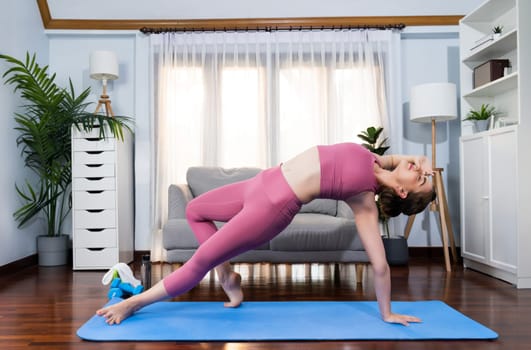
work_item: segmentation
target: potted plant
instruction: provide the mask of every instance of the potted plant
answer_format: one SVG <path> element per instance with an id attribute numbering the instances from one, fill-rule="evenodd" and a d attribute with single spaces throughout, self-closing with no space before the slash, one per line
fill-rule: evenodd
<path id="1" fill-rule="evenodd" d="M 473 109 L 468 112 L 464 120 L 465 121 L 473 121 L 474 131 L 479 132 L 484 131 L 488 129 L 489 123 L 491 118 L 495 118 L 497 113 L 495 107 L 488 104 L 482 104 L 478 110 Z"/>
<path id="2" fill-rule="evenodd" d="M 389 217 L 385 216 L 380 208 L 380 204 L 378 199 L 378 195 L 375 196 L 376 203 L 379 213 L 379 219 L 382 225 L 382 229 L 383 233 L 382 238 L 386 254 L 387 261 L 391 265 L 403 265 L 407 264 L 409 255 L 407 241 L 404 236 L 390 234 L 389 225 Z M 356 136 L 364 141 L 363 146 L 373 153 L 380 155 L 383 155 L 389 148 L 386 144 L 388 139 L 386 138 L 380 140 L 383 131 L 382 127 L 370 127 Z"/>
<path id="3" fill-rule="evenodd" d="M 498 25 L 492 28 L 493 36 L 495 40 L 499 38 L 502 34 L 503 28 L 503 26 Z"/>
<path id="4" fill-rule="evenodd" d="M 361 145 L 373 153 L 380 155 L 383 155 L 390 147 L 385 145 L 387 142 L 388 138 L 384 138 L 383 140 L 380 140 L 383 131 L 383 127 L 368 127 L 364 132 L 363 130 L 360 134 L 356 135 L 365 142 Z"/>
<path id="5" fill-rule="evenodd" d="M 0 55 L 11 66 L 3 75 L 6 85 L 14 85 L 14 92 L 19 92 L 24 102 L 19 112 L 15 113 L 16 128 L 19 134 L 16 140 L 26 167 L 33 171 L 37 176 L 35 181 L 25 180 L 23 185 L 15 184 L 15 188 L 23 203 L 13 214 L 19 228 L 43 215 L 45 225 L 43 234 L 37 237 L 37 250 L 40 265 L 49 266 L 66 264 L 69 239 L 68 235 L 63 234 L 63 224 L 71 209 L 71 131 L 73 126 L 79 130 L 88 131 L 99 125 L 100 137 L 105 138 L 107 129 L 118 138 L 123 140 L 123 128 L 129 129 L 130 118 L 121 116 L 113 117 L 85 112 L 90 104 L 85 101 L 90 92 L 89 87 L 77 96 L 71 81 L 68 88 L 62 88 L 55 83 L 55 74 L 48 73 L 48 66 L 41 67 L 36 61 L 36 56 L 27 53 L 24 62 L 7 55 Z"/>
<path id="6" fill-rule="evenodd" d="M 386 254 L 386 258 L 390 266 L 391 265 L 407 265 L 409 258 L 409 252 L 408 247 L 407 240 L 404 236 L 400 235 L 391 235 L 389 228 L 389 217 L 385 216 L 382 212 L 380 208 L 380 204 L 377 197 L 376 202 L 379 212 L 379 218 L 383 225 L 383 229 L 384 233 L 382 237 L 383 242 Z"/>

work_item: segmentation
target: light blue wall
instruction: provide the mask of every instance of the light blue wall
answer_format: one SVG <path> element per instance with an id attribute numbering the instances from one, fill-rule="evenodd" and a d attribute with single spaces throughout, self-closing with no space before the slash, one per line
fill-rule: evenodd
<path id="1" fill-rule="evenodd" d="M 50 68 L 57 73 L 57 81 L 65 85 L 70 77 L 78 93 L 90 86 L 91 92 L 88 101 L 93 103 L 93 109 L 102 91 L 101 82 L 89 78 L 89 57 L 91 52 L 97 50 L 109 50 L 116 53 L 119 63 L 119 79 L 109 82 L 108 90 L 114 115 L 124 115 L 134 118 L 135 124 L 135 194 L 136 200 L 135 227 L 135 250 L 149 250 L 151 245 L 149 217 L 150 213 L 149 178 L 152 167 L 149 155 L 150 149 L 149 109 L 150 103 L 148 65 L 149 49 L 148 45 L 149 37 L 135 31 L 81 31 L 77 32 L 69 31 L 55 31 L 49 33 L 50 63 Z"/>
<path id="2" fill-rule="evenodd" d="M 449 82 L 457 84 L 456 100 L 459 104 L 459 49 L 458 26 L 439 28 L 420 27 L 406 29 L 402 35 L 402 89 L 403 131 L 403 152 L 410 154 L 424 154 L 431 158 L 431 124 L 416 123 L 409 121 L 409 112 L 410 90 L 415 85 L 434 82 Z M 453 228 L 458 242 L 460 229 L 459 224 L 459 146 L 460 122 L 459 117 L 454 120 L 436 124 L 436 142 L 437 167 L 443 168 L 443 176 L 447 194 L 449 210 Z M 440 231 L 438 220 L 434 212 L 427 210 L 417 216 L 408 242 L 410 246 L 441 246 Z M 400 228 L 404 227 L 407 219 L 403 216 L 400 220 Z"/>
<path id="3" fill-rule="evenodd" d="M 16 142 L 17 133 L 12 129 L 15 127 L 14 114 L 23 102 L 15 96 L 11 87 L 3 85 L 3 79 L 0 88 L 0 157 L 2 164 L 0 175 L 0 266 L 33 254 L 36 250 L 36 239 L 41 223 L 37 222 L 22 229 L 17 229 L 17 225 L 13 218 L 12 213 L 19 207 L 19 199 L 14 186 L 16 180 L 19 184 L 25 178 L 32 175 L 24 168 Z M 40 62 L 47 65 L 48 59 L 48 39 L 44 33 L 42 23 L 36 1 L 22 1 L 0 0 L 0 53 L 24 59 L 26 51 L 36 52 Z M 8 66 L 4 61 L 0 61 L 0 75 L 3 75 Z"/>

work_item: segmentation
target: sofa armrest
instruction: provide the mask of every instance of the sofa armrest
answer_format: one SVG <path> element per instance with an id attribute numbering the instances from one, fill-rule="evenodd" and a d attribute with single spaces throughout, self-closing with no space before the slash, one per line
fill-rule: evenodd
<path id="1" fill-rule="evenodd" d="M 338 200 L 337 207 L 337 217 L 341 217 L 349 219 L 354 219 L 354 215 L 351 208 L 350 207 L 346 202 L 342 200 Z"/>
<path id="2" fill-rule="evenodd" d="M 194 198 L 188 185 L 184 184 L 173 184 L 169 186 L 168 193 L 168 219 L 185 218 L 185 212 L 188 202 Z"/>

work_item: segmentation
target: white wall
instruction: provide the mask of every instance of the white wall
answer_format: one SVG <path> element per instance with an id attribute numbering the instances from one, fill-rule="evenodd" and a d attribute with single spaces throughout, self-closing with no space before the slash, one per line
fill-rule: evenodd
<path id="1" fill-rule="evenodd" d="M 23 179 L 31 175 L 24 167 L 20 155 L 20 151 L 16 146 L 16 139 L 17 133 L 12 129 L 15 127 L 14 114 L 22 103 L 20 99 L 14 96 L 12 87 L 3 85 L 3 78 L 0 87 L 0 158 L 2 162 L 0 173 L 0 266 L 36 253 L 36 236 L 43 222 L 37 222 L 22 229 L 17 229 L 17 224 L 14 220 L 12 214 L 19 207 L 19 199 L 14 186 L 15 182 L 23 184 Z M 48 61 L 48 40 L 43 31 L 42 21 L 35 1 L 22 1 L 0 0 L 0 53 L 24 59 L 26 51 L 36 52 L 40 62 L 46 65 Z M 0 63 L 0 75 L 4 74 L 8 66 L 3 59 Z"/>

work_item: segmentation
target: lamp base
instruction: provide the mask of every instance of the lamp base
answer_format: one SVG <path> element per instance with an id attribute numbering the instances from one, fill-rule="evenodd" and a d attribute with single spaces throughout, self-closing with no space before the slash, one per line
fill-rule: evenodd
<path id="1" fill-rule="evenodd" d="M 104 107 L 106 116 L 109 116 L 114 117 L 113 110 L 112 112 L 111 102 L 108 95 L 104 94 L 102 94 L 99 99 L 94 114 L 98 113 L 102 107 Z"/>

